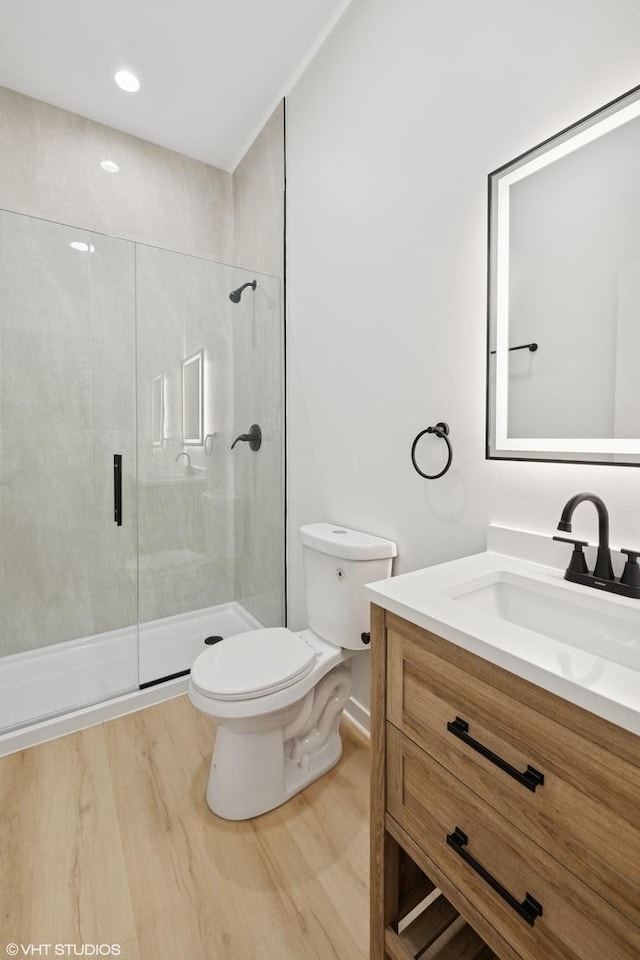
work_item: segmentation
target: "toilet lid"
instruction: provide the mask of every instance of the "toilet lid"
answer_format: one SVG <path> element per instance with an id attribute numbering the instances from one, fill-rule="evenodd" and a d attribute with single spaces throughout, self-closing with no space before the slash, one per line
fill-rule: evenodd
<path id="1" fill-rule="evenodd" d="M 315 651 L 304 639 L 284 628 L 267 628 L 236 635 L 219 642 L 197 657 L 191 672 L 191 679 L 197 689 L 203 694 L 223 700 L 249 699 L 269 694 L 288 687 L 309 673 L 315 660 Z"/>

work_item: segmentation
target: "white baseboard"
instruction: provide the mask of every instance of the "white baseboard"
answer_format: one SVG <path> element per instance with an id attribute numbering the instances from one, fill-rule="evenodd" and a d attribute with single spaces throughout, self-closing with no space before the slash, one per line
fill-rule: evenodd
<path id="1" fill-rule="evenodd" d="M 359 701 L 351 697 L 347 703 L 344 712 L 350 721 L 368 738 L 370 738 L 370 711 L 362 705 Z"/>

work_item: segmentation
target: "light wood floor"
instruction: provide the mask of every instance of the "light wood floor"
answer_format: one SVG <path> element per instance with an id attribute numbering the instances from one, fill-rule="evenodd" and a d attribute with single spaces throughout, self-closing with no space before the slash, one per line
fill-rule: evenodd
<path id="1" fill-rule="evenodd" d="M 0 759 L 0 957 L 4 957 L 6 944 L 120 944 L 122 960 L 365 960 L 368 956 L 368 743 L 351 726 L 343 725 L 344 757 L 336 768 L 282 807 L 253 821 L 231 823 L 214 817 L 204 799 L 214 731 L 213 724 L 182 697 L 128 716 Z"/>

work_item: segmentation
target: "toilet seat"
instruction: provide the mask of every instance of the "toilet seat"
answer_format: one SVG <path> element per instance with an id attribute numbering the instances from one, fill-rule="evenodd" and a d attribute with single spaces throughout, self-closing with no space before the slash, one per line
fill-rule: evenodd
<path id="1" fill-rule="evenodd" d="M 236 635 L 221 641 L 202 653 L 196 658 L 191 673 L 191 682 L 201 695 L 219 700 L 234 701 L 255 699 L 286 689 L 305 677 L 313 668 L 316 658 L 316 651 L 306 640 L 285 628 L 267 628 Z"/>

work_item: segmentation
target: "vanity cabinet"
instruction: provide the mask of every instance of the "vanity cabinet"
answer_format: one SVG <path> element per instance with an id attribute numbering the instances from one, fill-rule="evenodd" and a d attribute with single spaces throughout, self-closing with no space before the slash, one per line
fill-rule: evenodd
<path id="1" fill-rule="evenodd" d="M 372 737 L 371 960 L 491 960 L 638 960 L 640 956 L 640 739 L 631 733 L 379 607 L 372 606 Z"/>

